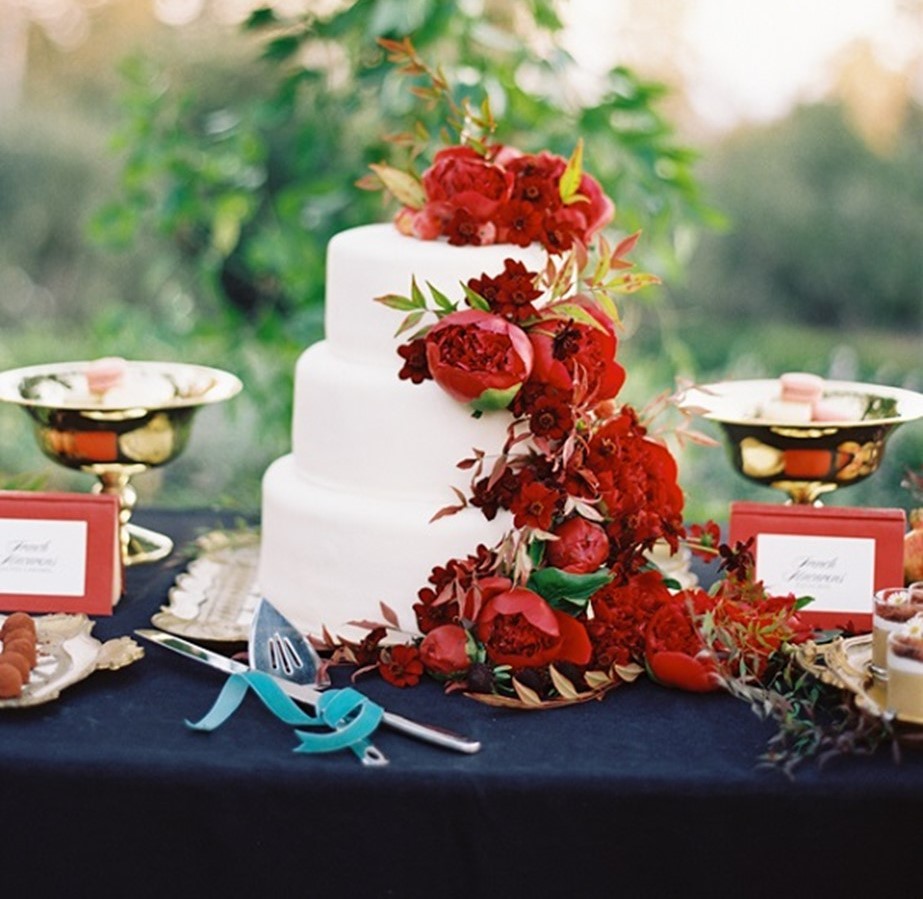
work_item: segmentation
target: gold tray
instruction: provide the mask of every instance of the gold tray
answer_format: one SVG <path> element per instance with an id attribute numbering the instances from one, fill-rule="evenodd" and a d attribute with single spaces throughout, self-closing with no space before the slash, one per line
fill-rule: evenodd
<path id="1" fill-rule="evenodd" d="M 870 633 L 848 638 L 838 638 L 830 643 L 821 645 L 809 641 L 795 648 L 796 659 L 801 666 L 824 682 L 848 691 L 854 694 L 857 707 L 876 717 L 882 717 L 916 727 L 923 727 L 923 719 L 903 714 L 896 714 L 887 708 L 886 686 L 884 682 L 872 674 L 871 667 L 872 637 Z"/>
<path id="2" fill-rule="evenodd" d="M 198 554 L 178 576 L 168 592 L 168 603 L 152 616 L 151 622 L 155 627 L 190 639 L 217 642 L 246 642 L 253 616 L 260 594 L 255 582 L 259 552 L 259 532 L 255 530 L 211 531 L 196 540 Z"/>
<path id="3" fill-rule="evenodd" d="M 35 617 L 38 660 L 20 697 L 0 700 L 0 709 L 29 707 L 56 700 L 64 689 L 103 669 L 114 670 L 130 664 L 143 656 L 143 650 L 131 637 L 118 637 L 102 643 L 91 635 L 94 624 L 85 614 L 54 613 Z M 7 617 L 0 614 L 0 622 Z"/>

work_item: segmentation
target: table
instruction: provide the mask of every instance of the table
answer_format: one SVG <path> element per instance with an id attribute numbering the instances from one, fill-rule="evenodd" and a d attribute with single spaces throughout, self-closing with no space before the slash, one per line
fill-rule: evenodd
<path id="1" fill-rule="evenodd" d="M 920 893 L 916 822 L 923 816 L 923 753 L 907 752 L 898 766 L 887 752 L 804 768 L 794 781 L 755 764 L 774 728 L 756 718 L 745 704 L 723 694 L 691 695 L 658 687 L 647 680 L 619 688 L 600 701 L 543 713 L 497 710 L 459 696 L 445 697 L 434 682 L 403 691 L 370 676 L 357 686 L 389 709 L 469 733 L 485 744 L 476 756 L 451 753 L 382 729 L 374 741 L 392 760 L 386 769 L 363 768 L 350 752 L 318 757 L 294 754 L 292 733 L 249 698 L 232 719 L 212 734 L 194 733 L 183 722 L 202 716 L 216 698 L 225 676 L 149 645 L 144 658 L 121 671 L 98 671 L 45 706 L 9 711 L 0 718 L 0 881 L 7 896 L 250 896 L 447 897 L 771 896 L 802 894 L 856 896 L 880 886 Z M 170 561 L 128 569 L 126 594 L 111 617 L 97 618 L 93 634 L 104 640 L 149 624 L 180 568 Z M 180 548 L 200 531 L 230 523 L 222 513 L 148 510 L 135 513 L 139 523 L 171 534 Z"/>

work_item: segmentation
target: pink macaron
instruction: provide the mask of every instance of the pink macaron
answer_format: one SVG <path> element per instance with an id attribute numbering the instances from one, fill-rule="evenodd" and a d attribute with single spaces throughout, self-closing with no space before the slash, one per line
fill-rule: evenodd
<path id="1" fill-rule="evenodd" d="M 779 379 L 781 391 L 780 399 L 787 402 L 814 403 L 822 397 L 824 388 L 824 379 L 819 376 L 805 372 L 790 372 L 781 375 Z"/>
<path id="2" fill-rule="evenodd" d="M 121 384 L 125 376 L 127 368 L 127 363 L 125 359 L 120 357 L 103 357 L 88 363 L 85 369 L 85 374 L 88 388 L 91 392 L 100 394 Z"/>

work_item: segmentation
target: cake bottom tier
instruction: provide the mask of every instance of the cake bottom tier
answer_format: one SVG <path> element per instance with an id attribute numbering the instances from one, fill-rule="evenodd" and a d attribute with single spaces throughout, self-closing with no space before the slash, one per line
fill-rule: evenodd
<path id="1" fill-rule="evenodd" d="M 499 515 L 491 523 L 474 507 L 432 522 L 438 506 L 429 501 L 380 500 L 371 496 L 338 491 L 313 483 L 299 471 L 291 454 L 272 462 L 263 478 L 260 558 L 257 576 L 258 590 L 306 633 L 319 636 L 325 626 L 333 635 L 354 634 L 353 621 L 383 622 L 382 602 L 397 614 L 402 629 L 416 633 L 416 621 L 412 607 L 434 567 L 474 552 L 478 545 L 494 546 L 510 526 L 509 518 Z"/>

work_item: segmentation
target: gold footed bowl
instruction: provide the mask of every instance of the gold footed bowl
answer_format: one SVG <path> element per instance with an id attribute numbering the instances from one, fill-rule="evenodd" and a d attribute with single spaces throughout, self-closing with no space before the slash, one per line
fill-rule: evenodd
<path id="1" fill-rule="evenodd" d="M 786 492 L 789 503 L 820 505 L 823 494 L 863 481 L 877 470 L 883 457 L 887 440 L 898 426 L 923 417 L 923 395 L 903 388 L 843 381 L 825 381 L 823 398 L 839 405 L 845 411 L 842 420 L 794 422 L 762 417 L 762 411 L 778 394 L 780 381 L 773 379 L 720 382 L 691 388 L 681 397 L 681 405 L 685 410 L 717 423 L 722 430 L 731 463 L 739 474 L 750 480 Z"/>
<path id="2" fill-rule="evenodd" d="M 120 530 L 123 563 L 130 565 L 162 559 L 172 551 L 173 543 L 166 535 L 135 525 L 130 519 L 138 497 L 130 482 L 133 475 L 171 462 L 186 448 L 195 414 L 202 406 L 230 399 L 243 388 L 240 379 L 225 371 L 200 365 L 169 362 L 124 361 L 102 373 L 95 361 L 44 364 L 0 372 L 0 400 L 21 406 L 32 420 L 34 435 L 41 451 L 58 464 L 97 476 L 92 492 L 117 495 L 120 503 Z"/>

